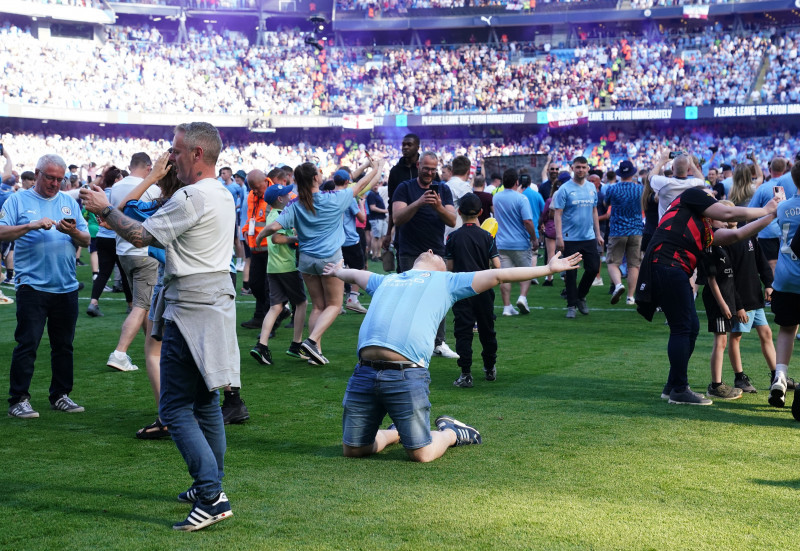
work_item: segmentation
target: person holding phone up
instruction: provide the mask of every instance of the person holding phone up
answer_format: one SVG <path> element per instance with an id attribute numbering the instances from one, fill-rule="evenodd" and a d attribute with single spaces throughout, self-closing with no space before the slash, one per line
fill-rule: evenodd
<path id="1" fill-rule="evenodd" d="M 426 151 L 418 158 L 418 177 L 399 184 L 392 197 L 392 219 L 398 235 L 398 273 L 410 270 L 419 255 L 429 250 L 440 256 L 445 254 L 444 238 L 445 226 L 456 227 L 456 213 L 452 193 L 448 186 L 434 181 L 438 166 L 438 157 L 433 151 Z M 457 359 L 458 355 L 444 342 L 445 328 L 444 317 L 438 328 L 435 340 L 434 355 Z"/>

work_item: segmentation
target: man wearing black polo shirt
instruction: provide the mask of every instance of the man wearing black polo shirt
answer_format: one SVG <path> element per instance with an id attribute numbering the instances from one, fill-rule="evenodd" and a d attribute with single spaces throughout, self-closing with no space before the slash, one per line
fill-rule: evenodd
<path id="1" fill-rule="evenodd" d="M 411 269 L 418 256 L 429 249 L 439 256 L 444 255 L 444 236 L 445 226 L 455 227 L 456 213 L 451 192 L 447 185 L 437 183 L 431 187 L 438 168 L 438 156 L 432 152 L 424 152 L 419 160 L 417 178 L 402 182 L 394 192 L 390 210 L 394 224 L 398 232 L 398 273 Z M 445 327 L 443 318 L 436 335 L 434 355 L 452 358 L 459 357 L 444 343 Z"/>

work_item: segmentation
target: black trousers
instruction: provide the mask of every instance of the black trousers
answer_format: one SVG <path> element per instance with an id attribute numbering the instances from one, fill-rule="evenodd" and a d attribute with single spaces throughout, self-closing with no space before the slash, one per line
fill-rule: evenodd
<path id="1" fill-rule="evenodd" d="M 94 281 L 92 287 L 91 298 L 96 300 L 99 299 L 107 282 L 113 270 L 115 263 L 120 271 L 123 290 L 127 302 L 132 302 L 132 293 L 127 278 L 116 253 L 116 238 L 109 238 L 97 237 L 96 244 L 98 256 L 99 272 L 97 277 Z"/>
<path id="2" fill-rule="evenodd" d="M 73 342 L 78 313 L 78 291 L 63 293 L 52 293 L 36 290 L 26 284 L 17 288 L 16 301 L 17 325 L 14 336 L 17 344 L 12 353 L 10 376 L 9 402 L 12 406 L 23 399 L 30 398 L 29 389 L 32 380 L 37 353 L 46 324 L 50 343 L 51 382 L 49 391 L 51 405 L 62 395 L 70 393 L 73 387 Z"/>
<path id="3" fill-rule="evenodd" d="M 584 272 L 579 284 L 577 284 L 577 270 L 566 270 L 565 283 L 567 294 L 567 302 L 568 306 L 577 306 L 578 300 L 583 299 L 587 296 L 596 277 L 600 269 L 600 256 L 597 250 L 597 244 L 595 240 L 588 240 L 584 241 L 564 241 L 564 247 L 563 256 L 567 257 L 575 253 L 580 252 L 583 256 L 583 264 Z"/>
<path id="4" fill-rule="evenodd" d="M 476 322 L 478 326 L 478 334 L 482 349 L 483 366 L 489 368 L 494 367 L 496 361 L 498 345 L 494 328 L 494 305 L 495 297 L 494 290 L 491 289 L 477 295 L 456 302 L 452 308 L 454 315 L 454 329 L 456 352 L 460 357 L 457 362 L 463 373 L 471 373 L 472 355 L 473 328 Z"/>
<path id="5" fill-rule="evenodd" d="M 252 318 L 262 322 L 269 308 L 269 285 L 267 277 L 268 252 L 253 252 L 251 258 L 249 274 L 249 284 L 256 302 L 255 310 Z"/>

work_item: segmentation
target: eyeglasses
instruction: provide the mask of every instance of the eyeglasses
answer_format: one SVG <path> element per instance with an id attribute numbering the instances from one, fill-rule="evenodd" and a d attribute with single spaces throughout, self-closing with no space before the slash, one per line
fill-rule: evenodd
<path id="1" fill-rule="evenodd" d="M 427 173 L 436 173 L 437 171 L 437 169 L 435 168 L 431 168 L 423 167 L 419 170 L 422 172 Z"/>
<path id="2" fill-rule="evenodd" d="M 45 181 L 49 183 L 57 182 L 61 182 L 65 178 L 56 176 L 45 174 L 47 173 L 41 173 Z"/>

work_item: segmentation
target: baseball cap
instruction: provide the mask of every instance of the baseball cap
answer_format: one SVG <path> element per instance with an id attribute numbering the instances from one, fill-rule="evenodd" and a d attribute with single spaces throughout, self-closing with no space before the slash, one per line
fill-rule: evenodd
<path id="1" fill-rule="evenodd" d="M 459 206 L 458 211 L 462 214 L 469 216 L 475 216 L 479 214 L 482 208 L 482 203 L 479 197 L 473 193 L 469 192 L 463 195 L 459 201 Z"/>
<path id="2" fill-rule="evenodd" d="M 722 163 L 724 164 L 721 164 L 721 170 L 724 171 L 731 171 L 732 169 L 731 165 L 726 163 Z"/>
<path id="3" fill-rule="evenodd" d="M 333 176 L 333 180 L 335 185 L 339 186 L 345 184 L 351 180 L 351 175 L 345 169 L 340 169 L 335 172 Z"/>
<path id="4" fill-rule="evenodd" d="M 571 180 L 571 176 L 569 172 L 565 171 L 561 171 L 558 175 L 558 180 L 562 183 L 564 183 L 570 180 Z"/>
<path id="5" fill-rule="evenodd" d="M 269 204 L 271 204 L 277 200 L 280 197 L 287 194 L 293 189 L 289 186 L 279 184 L 275 184 L 267 188 L 264 194 L 264 201 Z"/>
<path id="6" fill-rule="evenodd" d="M 620 163 L 617 173 L 621 178 L 627 178 L 636 175 L 636 169 L 632 162 L 628 160 L 625 160 Z"/>
<path id="7" fill-rule="evenodd" d="M 246 180 L 246 175 L 245 171 L 240 169 L 234 175 Z"/>

